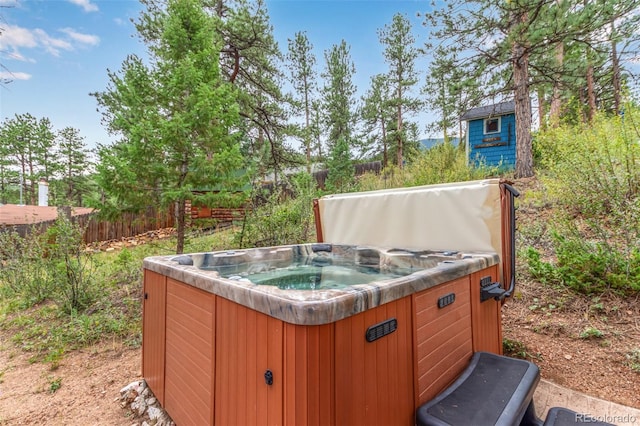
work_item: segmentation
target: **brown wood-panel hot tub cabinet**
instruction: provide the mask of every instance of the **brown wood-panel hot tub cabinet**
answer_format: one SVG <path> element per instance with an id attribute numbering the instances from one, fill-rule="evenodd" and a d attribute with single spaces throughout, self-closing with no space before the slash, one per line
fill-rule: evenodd
<path id="1" fill-rule="evenodd" d="M 385 243 L 382 247 L 356 241 L 322 243 L 147 258 L 144 262 L 143 376 L 159 401 L 178 425 L 413 425 L 415 409 L 444 389 L 463 370 L 475 350 L 501 353 L 501 297 L 495 287 L 504 273 L 503 253 L 492 250 L 438 250 Z M 405 275 L 377 279 L 362 284 L 302 289 L 252 283 L 255 271 L 287 271 L 292 260 L 303 259 L 309 264 L 335 262 L 335 258 L 348 259 L 358 266 L 376 264 L 382 269 L 411 268 Z M 493 285 L 491 294 L 485 290 Z"/>

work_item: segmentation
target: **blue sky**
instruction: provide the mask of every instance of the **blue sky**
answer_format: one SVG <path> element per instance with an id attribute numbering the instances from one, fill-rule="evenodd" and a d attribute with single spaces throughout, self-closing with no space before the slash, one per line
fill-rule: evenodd
<path id="1" fill-rule="evenodd" d="M 118 71 L 128 54 L 145 55 L 145 47 L 139 40 L 130 20 L 138 17 L 141 5 L 135 0 L 0 0 L 1 27 L 5 30 L 0 37 L 0 62 L 9 70 L 0 70 L 0 76 L 11 78 L 13 82 L 0 89 L 0 120 L 27 112 L 38 118 L 48 117 L 57 131 L 67 126 L 79 129 L 88 146 L 94 147 L 96 143 L 107 143 L 113 140 L 103 128 L 95 99 L 88 93 L 105 90 L 108 82 L 107 69 Z M 320 71 L 324 66 L 323 52 L 344 38 L 351 47 L 351 55 L 356 67 L 355 83 L 361 95 L 367 89 L 370 76 L 387 71 L 376 31 L 390 23 L 394 13 L 405 13 L 411 21 L 418 46 L 422 45 L 427 33 L 415 12 L 428 10 L 430 1 L 374 0 L 267 0 L 267 6 L 276 38 L 282 51 L 286 51 L 288 38 L 292 38 L 297 31 L 305 31 L 314 47 Z M 430 119 L 425 111 L 415 119 L 421 124 L 421 136 L 426 136 L 424 126 Z M 424 69 L 424 61 L 417 64 Z"/>

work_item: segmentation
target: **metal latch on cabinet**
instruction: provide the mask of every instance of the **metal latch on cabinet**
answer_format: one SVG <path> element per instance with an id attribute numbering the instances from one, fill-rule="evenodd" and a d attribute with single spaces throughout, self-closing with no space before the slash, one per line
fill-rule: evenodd
<path id="1" fill-rule="evenodd" d="M 480 295 L 481 303 L 492 298 L 499 302 L 508 296 L 507 291 L 502 287 L 500 282 L 492 282 L 491 276 L 487 276 L 480 279 L 480 284 L 481 288 Z"/>

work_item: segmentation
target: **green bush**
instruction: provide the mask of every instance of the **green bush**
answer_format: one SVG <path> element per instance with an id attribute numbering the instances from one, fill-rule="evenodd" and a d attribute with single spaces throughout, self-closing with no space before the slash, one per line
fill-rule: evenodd
<path id="1" fill-rule="evenodd" d="M 23 307 L 29 307 L 41 302 L 51 296 L 54 287 L 48 271 L 48 262 L 45 256 L 46 249 L 43 237 L 35 232 L 22 237 L 15 232 L 6 230 L 0 233 L 0 263 L 2 271 L 0 275 L 0 298 L 19 298 Z"/>
<path id="2" fill-rule="evenodd" d="M 141 282 L 142 278 L 142 268 L 140 259 L 137 259 L 130 250 L 124 247 L 119 252 L 114 262 L 114 276 L 116 284 L 132 284 Z"/>
<path id="3" fill-rule="evenodd" d="M 564 236 L 552 231 L 552 240 L 557 259 L 555 263 L 542 261 L 538 251 L 530 247 L 525 251 L 525 258 L 530 275 L 544 284 L 555 285 L 564 285 L 578 292 L 586 294 L 601 293 L 610 290 L 622 295 L 640 291 L 640 251 L 634 247 L 632 257 L 627 258 L 617 251 L 612 251 L 606 246 L 586 240 L 578 236 Z"/>
<path id="4" fill-rule="evenodd" d="M 547 262 L 542 261 L 541 258 L 540 252 L 532 247 L 528 247 L 523 254 L 528 268 L 528 272 L 531 276 L 533 278 L 544 284 L 554 284 L 558 282 L 558 278 L 555 267 Z"/>
<path id="5" fill-rule="evenodd" d="M 358 189 L 362 191 L 390 188 L 416 186 L 452 182 L 457 182 L 481 179 L 498 175 L 500 171 L 498 167 L 489 167 L 478 160 L 475 165 L 468 165 L 466 154 L 464 150 L 449 143 L 432 146 L 429 150 L 421 151 L 403 170 L 393 166 L 387 168 L 378 176 L 370 174 L 360 177 Z"/>
<path id="6" fill-rule="evenodd" d="M 315 239 L 315 225 L 313 211 L 313 199 L 318 196 L 315 188 L 315 184 L 309 174 L 304 173 L 298 175 L 292 179 L 291 184 L 293 188 L 293 197 L 287 194 L 283 190 L 279 189 L 268 195 L 265 203 L 251 210 L 247 215 L 240 231 L 236 233 L 234 240 L 234 247 L 261 247 L 288 244 L 306 243 Z"/>
<path id="7" fill-rule="evenodd" d="M 542 178 L 551 200 L 556 206 L 554 246 L 558 260 L 554 267 L 559 280 L 570 287 L 585 293 L 592 293 L 611 289 L 621 293 L 640 291 L 640 256 L 638 252 L 640 244 L 640 137 L 640 111 L 631 107 L 624 117 L 598 116 L 591 125 L 562 126 L 539 133 L 535 139 L 535 151 L 538 164 L 543 171 Z"/>
<path id="8" fill-rule="evenodd" d="M 97 287 L 91 271 L 92 257 L 84 252 L 83 231 L 78 225 L 73 223 L 64 215 L 59 215 L 54 225 L 48 228 L 45 235 L 48 241 L 47 250 L 49 271 L 48 272 L 55 285 L 55 290 L 51 296 L 67 313 L 84 310 L 95 300 Z"/>

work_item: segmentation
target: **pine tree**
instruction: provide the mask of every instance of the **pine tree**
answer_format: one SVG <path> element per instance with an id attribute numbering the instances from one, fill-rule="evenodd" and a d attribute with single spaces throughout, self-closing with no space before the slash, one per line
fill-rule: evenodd
<path id="1" fill-rule="evenodd" d="M 11 180 L 22 187 L 23 202 L 33 205 L 37 204 L 37 183 L 40 178 L 50 179 L 55 170 L 55 159 L 51 154 L 54 141 L 54 136 L 51 124 L 48 118 L 39 119 L 27 113 L 28 114 L 18 114 L 13 118 L 5 120 L 2 126 L 2 136 L 4 149 L 7 153 L 6 163 L 14 166 L 6 170 L 7 179 Z"/>
<path id="2" fill-rule="evenodd" d="M 57 153 L 61 171 L 61 192 L 56 203 L 65 205 L 80 206 L 84 205 L 84 200 L 89 190 L 88 185 L 88 173 L 90 168 L 89 151 L 84 141 L 84 138 L 80 136 L 79 130 L 71 127 L 67 127 L 58 132 L 58 148 Z"/>
<path id="3" fill-rule="evenodd" d="M 415 39 L 412 34 L 409 20 L 403 14 L 395 14 L 393 18 L 391 24 L 378 31 L 379 39 L 384 48 L 383 54 L 386 62 L 389 66 L 389 70 L 387 74 L 387 82 L 391 92 L 389 102 L 394 108 L 396 124 L 394 133 L 392 137 L 395 143 L 395 148 L 398 167 L 402 167 L 404 159 L 403 145 L 408 139 L 409 133 L 405 131 L 404 124 L 407 115 L 411 115 L 418 111 L 421 106 L 419 99 L 411 93 L 414 87 L 418 82 L 418 74 L 415 68 L 415 62 L 419 52 L 415 46 Z"/>
<path id="4" fill-rule="evenodd" d="M 382 74 L 371 76 L 371 85 L 363 97 L 362 102 L 361 115 L 363 119 L 365 128 L 364 132 L 368 137 L 367 146 L 364 150 L 365 152 L 372 151 L 375 156 L 377 154 L 382 156 L 382 164 L 384 168 L 388 165 L 389 142 L 388 130 L 394 117 L 394 109 L 390 102 L 387 87 L 386 76 Z"/>
<path id="5" fill-rule="evenodd" d="M 331 192 L 347 192 L 350 187 L 353 183 L 354 177 L 354 171 L 353 164 L 351 159 L 350 146 L 346 139 L 340 138 L 332 147 L 330 152 L 327 166 L 328 170 L 328 174 L 326 182 L 326 189 Z"/>
<path id="6" fill-rule="evenodd" d="M 234 88 L 222 79 L 218 60 L 222 43 L 218 33 L 219 21 L 204 12 L 202 2 L 197 0 L 170 0 L 165 12 L 150 8 L 142 12 L 138 25 L 141 37 L 148 45 L 150 57 L 150 66 L 133 54 L 125 60 L 119 73 L 109 72 L 110 83 L 106 91 L 94 94 L 102 110 L 104 119 L 110 131 L 122 135 L 122 140 L 112 146 L 101 146 L 99 150 L 98 181 L 106 195 L 102 208 L 114 207 L 118 210 L 139 210 L 153 204 L 176 207 L 177 239 L 176 253 L 182 253 L 184 246 L 186 200 L 191 200 L 194 204 L 215 198 L 221 203 L 238 203 L 245 200 L 233 192 L 241 187 L 236 172 L 243 166 L 238 139 L 234 133 L 238 125 L 238 107 Z M 220 192 L 198 195 L 192 190 L 215 187 Z"/>
<path id="7" fill-rule="evenodd" d="M 447 142 L 455 127 L 458 126 L 457 137 L 462 138 L 462 129 L 459 117 L 468 109 L 479 105 L 482 95 L 480 88 L 482 77 L 477 74 L 458 58 L 455 46 L 445 50 L 441 45 L 435 48 L 429 45 L 429 49 L 433 51 L 433 57 L 421 92 L 426 96 L 426 105 L 437 114 L 438 119 L 429 126 L 430 130 L 441 133 Z"/>
<path id="8" fill-rule="evenodd" d="M 239 109 L 243 124 L 242 130 L 247 136 L 244 148 L 247 155 L 253 159 L 262 176 L 268 170 L 273 170 L 277 181 L 279 172 L 285 169 L 288 165 L 297 163 L 293 149 L 284 143 L 288 131 L 286 105 L 286 100 L 281 87 L 284 77 L 279 67 L 283 58 L 274 37 L 266 6 L 264 0 L 215 0 L 209 2 L 209 10 L 219 18 L 219 25 L 217 29 L 223 41 L 221 52 L 221 71 L 225 78 L 237 88 Z"/>
<path id="9" fill-rule="evenodd" d="M 312 128 L 311 127 L 312 117 L 312 104 L 315 94 L 316 87 L 315 74 L 315 69 L 316 59 L 312 52 L 313 48 L 307 37 L 306 33 L 302 32 L 297 32 L 293 39 L 288 39 L 288 64 L 291 75 L 291 80 L 296 93 L 296 103 L 302 106 L 304 114 L 304 126 L 301 132 L 301 137 L 306 158 L 307 168 L 307 173 L 311 172 Z"/>
<path id="10" fill-rule="evenodd" d="M 334 45 L 324 53 L 326 63 L 325 70 L 322 74 L 324 81 L 323 92 L 325 117 L 328 136 L 329 152 L 333 151 L 334 146 L 339 140 L 351 146 L 352 139 L 355 129 L 355 98 L 356 88 L 353 82 L 353 76 L 355 72 L 355 66 L 351 60 L 350 51 L 346 41 L 342 40 L 339 45 Z"/>

